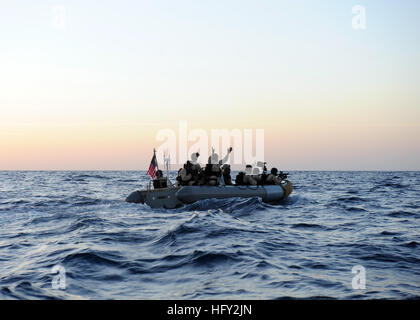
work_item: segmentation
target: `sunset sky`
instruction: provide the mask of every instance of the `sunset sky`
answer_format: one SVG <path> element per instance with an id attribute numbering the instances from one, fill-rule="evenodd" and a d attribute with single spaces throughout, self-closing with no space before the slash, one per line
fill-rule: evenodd
<path id="1" fill-rule="evenodd" d="M 163 143 L 156 140 L 157 131 L 167 128 L 177 131 L 180 120 L 187 120 L 189 129 L 264 129 L 264 158 L 269 164 L 287 170 L 420 170 L 420 1 L 275 0 L 251 1 L 243 0 L 91 1 L 0 0 L 0 170 L 105 170 L 146 169 L 149 165 L 153 149 Z M 352 8 L 357 4 L 366 8 L 366 29 L 352 29 Z"/>

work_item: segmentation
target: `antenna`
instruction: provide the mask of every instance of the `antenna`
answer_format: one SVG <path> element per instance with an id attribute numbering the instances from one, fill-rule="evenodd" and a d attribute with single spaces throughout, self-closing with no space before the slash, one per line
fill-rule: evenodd
<path id="1" fill-rule="evenodd" d="M 168 152 L 168 157 L 166 157 L 166 152 L 165 150 L 164 157 L 164 164 L 166 169 L 167 177 L 166 176 L 167 183 L 169 180 L 169 175 L 170 159 L 170 155 Z"/>

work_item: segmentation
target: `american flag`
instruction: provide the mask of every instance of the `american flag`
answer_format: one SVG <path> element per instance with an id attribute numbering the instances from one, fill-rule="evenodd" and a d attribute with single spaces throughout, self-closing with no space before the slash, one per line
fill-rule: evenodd
<path id="1" fill-rule="evenodd" d="M 154 179 L 156 174 L 157 162 L 156 155 L 154 154 L 150 164 L 149 169 L 146 173 L 152 177 L 152 179 Z"/>

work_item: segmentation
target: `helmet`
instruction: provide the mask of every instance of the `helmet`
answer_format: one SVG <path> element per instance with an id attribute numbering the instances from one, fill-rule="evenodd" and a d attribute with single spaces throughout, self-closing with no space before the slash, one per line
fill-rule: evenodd
<path id="1" fill-rule="evenodd" d="M 246 165 L 245 172 L 245 174 L 249 174 L 248 175 L 252 173 L 252 165 Z"/>
<path id="2" fill-rule="evenodd" d="M 194 162 L 196 162 L 200 154 L 197 152 L 196 153 L 192 153 L 191 156 L 191 160 Z"/>
<path id="3" fill-rule="evenodd" d="M 218 164 L 218 155 L 217 153 L 213 153 L 211 156 L 211 163 L 214 164 Z"/>

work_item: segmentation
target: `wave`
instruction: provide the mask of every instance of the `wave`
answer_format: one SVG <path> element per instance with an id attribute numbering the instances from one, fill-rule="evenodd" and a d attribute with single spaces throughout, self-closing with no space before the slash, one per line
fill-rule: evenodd
<path id="1" fill-rule="evenodd" d="M 406 211 L 400 210 L 395 210 L 397 211 L 393 211 L 387 214 L 386 215 L 390 217 L 412 217 L 417 216 L 417 214 L 413 212 Z"/>
<path id="2" fill-rule="evenodd" d="M 341 197 L 337 199 L 336 200 L 336 201 L 344 203 L 352 203 L 350 204 L 356 203 L 360 203 L 368 201 L 367 199 L 360 197 L 355 196 L 352 196 L 348 197 Z"/>
<path id="3" fill-rule="evenodd" d="M 417 248 L 420 244 L 420 243 L 415 241 L 411 241 L 403 244 L 404 247 L 413 248 Z"/>
<path id="4" fill-rule="evenodd" d="M 95 265 L 108 266 L 119 267 L 123 266 L 124 262 L 122 261 L 123 257 L 115 253 L 93 250 L 86 250 L 81 252 L 73 253 L 68 255 L 63 259 L 62 264 L 70 267 L 74 266 L 79 269 L 87 265 L 91 268 Z"/>
<path id="5" fill-rule="evenodd" d="M 4 230 L 0 235 L 0 298 L 11 299 L 137 299 L 198 298 L 328 299 L 333 296 L 342 299 L 410 298 L 419 296 L 420 287 L 416 281 L 420 274 L 418 223 L 420 173 L 332 172 L 293 172 L 290 177 L 297 187 L 287 200 L 278 205 L 266 204 L 257 198 L 239 199 L 207 199 L 175 209 L 152 209 L 145 205 L 124 203 L 124 198 L 138 185 L 148 183 L 148 178 L 133 172 L 37 172 L 1 173 L 2 181 L 0 199 L 0 223 Z M 371 275 L 391 272 L 398 275 L 390 286 L 385 279 L 377 278 L 365 292 L 356 294 L 349 287 L 352 265 L 364 265 Z M 69 287 L 64 291 L 51 290 L 51 267 L 58 264 L 65 266 Z M 331 279 L 345 279 L 346 284 Z"/>
<path id="6" fill-rule="evenodd" d="M 207 199 L 183 206 L 182 208 L 178 209 L 178 211 L 205 211 L 214 209 L 221 210 L 227 213 L 235 213 L 239 214 L 242 213 L 246 214 L 250 212 L 260 211 L 264 211 L 267 207 L 259 198 L 255 197 L 256 198 L 240 198 L 218 199 Z"/>
<path id="7" fill-rule="evenodd" d="M 98 179 L 102 179 L 107 180 L 112 179 L 111 177 L 95 174 L 72 174 L 67 178 L 74 179 L 91 179 L 89 178 Z"/>
<path id="8" fill-rule="evenodd" d="M 327 230 L 329 229 L 325 226 L 319 225 L 320 224 L 302 223 L 296 223 L 298 224 L 294 224 L 290 227 L 298 229 L 310 229 L 323 230 Z"/>
<path id="9" fill-rule="evenodd" d="M 213 264 L 218 264 L 238 261 L 238 257 L 239 258 L 241 254 L 238 252 L 234 253 L 212 252 L 206 252 L 197 250 L 190 256 L 189 263 L 197 265 L 203 265 L 207 266 Z"/>

